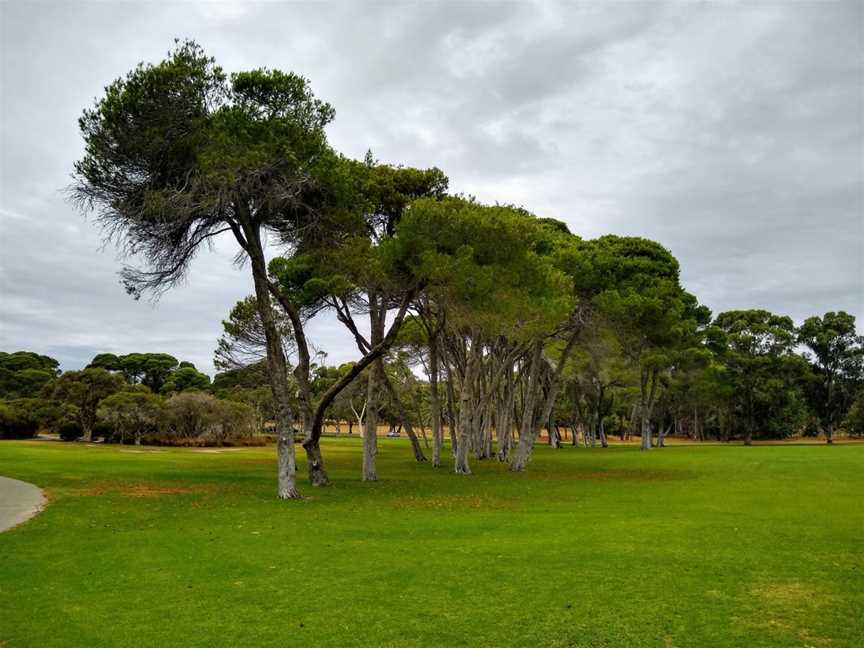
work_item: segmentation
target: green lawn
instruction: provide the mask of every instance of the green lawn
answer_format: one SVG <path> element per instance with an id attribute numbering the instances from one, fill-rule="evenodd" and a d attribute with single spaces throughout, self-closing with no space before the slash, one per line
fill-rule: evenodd
<path id="1" fill-rule="evenodd" d="M 304 486 L 304 502 L 279 502 L 274 497 L 275 452 L 271 447 L 209 453 L 185 449 L 141 449 L 40 442 L 0 442 L 0 474 L 42 485 L 52 502 L 42 514 L 0 537 L 0 646 L 260 646 L 864 646 L 864 445 L 732 447 L 680 446 L 644 453 L 630 447 L 553 450 L 540 446 L 526 475 L 511 475 L 499 463 L 472 462 L 476 475 L 463 478 L 413 462 L 406 442 L 381 439 L 378 483 L 359 482 L 360 445 L 357 439 L 325 440 L 323 447 L 334 486 L 316 491 Z"/>

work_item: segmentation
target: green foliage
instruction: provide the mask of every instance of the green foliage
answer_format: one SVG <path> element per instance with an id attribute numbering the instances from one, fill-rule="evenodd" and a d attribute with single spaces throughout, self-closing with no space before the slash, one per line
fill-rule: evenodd
<path id="1" fill-rule="evenodd" d="M 226 441 L 250 438 L 255 433 L 256 427 L 255 413 L 252 407 L 238 401 L 219 400 L 209 394 L 189 390 L 166 399 L 160 415 L 160 435 L 150 441 L 162 443 L 187 444 L 193 445 L 206 444 L 223 445 Z"/>
<path id="2" fill-rule="evenodd" d="M 397 235 L 384 245 L 387 263 L 425 286 L 432 299 L 447 305 L 453 323 L 478 328 L 492 335 L 506 334 L 514 340 L 550 330 L 566 317 L 572 306 L 572 298 L 568 279 L 550 260 L 534 251 L 534 245 L 541 237 L 541 229 L 536 220 L 523 211 L 501 206 L 492 207 L 457 198 L 435 200 L 426 198 L 416 201 L 404 215 L 397 229 Z"/>
<path id="3" fill-rule="evenodd" d="M 83 370 L 66 372 L 59 377 L 54 386 L 52 397 L 74 406 L 77 410 L 78 422 L 85 437 L 92 434 L 97 418 L 97 409 L 100 401 L 123 388 L 125 383 L 121 377 L 102 368 L 88 368 Z"/>
<path id="4" fill-rule="evenodd" d="M 341 161 L 328 147 L 324 130 L 335 114 L 329 105 L 315 98 L 306 79 L 294 74 L 262 69 L 228 75 L 193 41 L 178 42 L 166 59 L 157 64 L 142 64 L 109 85 L 91 109 L 85 111 L 79 122 L 86 154 L 75 166 L 75 182 L 70 192 L 84 209 L 95 209 L 106 231 L 129 251 L 141 254 L 149 266 L 144 270 L 128 268 L 123 272 L 128 291 L 137 296 L 147 290 L 165 290 L 183 278 L 200 245 L 219 233 L 238 226 L 240 204 L 254 216 L 255 223 L 289 238 L 312 222 L 321 223 L 326 206 L 338 198 L 338 191 L 329 189 L 328 178 L 340 178 Z M 245 239 L 234 229 L 241 246 Z"/>
<path id="5" fill-rule="evenodd" d="M 99 405 L 98 412 L 99 418 L 107 423 L 111 427 L 121 443 L 125 442 L 127 436 L 133 438 L 136 442 L 140 442 L 141 436 L 154 430 L 159 420 L 162 404 L 162 399 L 156 395 L 139 391 L 120 391 L 102 400 Z"/>
<path id="6" fill-rule="evenodd" d="M 12 400 L 0 401 L 0 439 L 25 439 L 35 436 L 39 428 L 39 423 L 30 404 L 25 398 Z"/>
<path id="7" fill-rule="evenodd" d="M 864 389 L 861 389 L 849 409 L 845 419 L 843 425 L 848 434 L 858 437 L 864 436 Z"/>
<path id="8" fill-rule="evenodd" d="M 855 317 L 846 312 L 827 312 L 823 317 L 810 317 L 798 329 L 798 343 L 804 345 L 812 355 L 815 377 L 808 392 L 811 397 L 811 405 L 824 426 L 833 426 L 840 423 L 848 410 L 856 391 L 864 381 L 864 338 L 856 333 Z"/>
<path id="9" fill-rule="evenodd" d="M 20 351 L 12 353 L 0 352 L 0 398 L 5 399 L 32 398 L 37 397 L 43 390 L 59 373 L 58 360 L 31 352 Z"/>
<path id="10" fill-rule="evenodd" d="M 766 437 L 787 436 L 800 430 L 806 416 L 806 407 L 800 388 L 801 379 L 809 372 L 806 361 L 793 353 L 796 340 L 795 327 L 790 317 L 775 315 L 763 309 L 729 311 L 719 314 L 715 320 L 709 333 L 710 342 L 724 368 L 724 378 L 731 387 L 734 413 L 748 440 L 760 436 Z"/>
<path id="11" fill-rule="evenodd" d="M 172 372 L 169 378 L 162 387 L 160 392 L 165 394 L 182 392 L 190 389 L 205 390 L 210 387 L 210 380 L 209 376 L 197 370 L 191 363 L 187 363 L 187 365 L 179 368 Z"/>

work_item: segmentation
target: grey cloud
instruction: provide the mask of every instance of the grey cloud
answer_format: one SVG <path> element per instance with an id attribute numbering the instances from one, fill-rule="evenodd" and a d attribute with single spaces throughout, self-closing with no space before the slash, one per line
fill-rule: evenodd
<path id="1" fill-rule="evenodd" d="M 309 77 L 317 94 L 334 105 L 338 115 L 328 134 L 338 150 L 359 157 L 370 147 L 384 161 L 443 168 L 450 176 L 452 188 L 486 200 L 521 204 L 539 214 L 567 220 L 573 231 L 588 238 L 609 232 L 646 236 L 661 241 L 680 258 L 686 285 L 714 310 L 762 306 L 800 318 L 830 309 L 845 309 L 864 318 L 864 58 L 864 6 L 857 2 L 709 4 L 431 3 L 2 3 L 0 226 L 0 348 L 29 348 L 55 354 L 68 367 L 80 365 L 97 351 L 167 350 L 212 372 L 211 357 L 221 320 L 233 302 L 249 292 L 248 270 L 232 266 L 233 246 L 228 239 L 198 258 L 186 285 L 164 296 L 157 306 L 128 299 L 116 279 L 119 261 L 111 248 L 100 250 L 100 233 L 68 205 L 60 192 L 82 148 L 75 120 L 105 85 L 141 60 L 159 60 L 177 36 L 196 37 L 227 71 L 263 66 L 293 70 Z M 323 317 L 313 325 L 313 341 L 335 364 L 356 356 L 352 341 L 331 317 Z"/>

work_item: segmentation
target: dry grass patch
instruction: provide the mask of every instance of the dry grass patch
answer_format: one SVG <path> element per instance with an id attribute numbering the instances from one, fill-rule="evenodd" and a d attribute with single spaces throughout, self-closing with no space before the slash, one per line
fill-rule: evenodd
<path id="1" fill-rule="evenodd" d="M 179 495 L 199 494 L 209 492 L 211 488 L 201 485 L 192 486 L 172 484 L 154 484 L 138 483 L 134 484 L 111 482 L 95 482 L 80 488 L 76 487 L 70 488 L 70 494 L 87 497 L 96 497 L 106 495 L 119 495 L 140 498 Z"/>

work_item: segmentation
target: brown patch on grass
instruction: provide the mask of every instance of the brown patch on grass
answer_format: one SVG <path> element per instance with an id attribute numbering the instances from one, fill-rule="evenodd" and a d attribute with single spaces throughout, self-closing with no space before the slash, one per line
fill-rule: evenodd
<path id="1" fill-rule="evenodd" d="M 133 484 L 110 482 L 97 482 L 81 488 L 74 487 L 70 489 L 75 496 L 96 497 L 109 494 L 117 494 L 128 497 L 144 498 L 205 493 L 212 489 L 198 485 L 194 487 L 177 485 L 159 484 L 147 484 L 143 483 Z"/>
<path id="2" fill-rule="evenodd" d="M 187 448 L 191 452 L 197 453 L 214 454 L 218 454 L 228 452 L 233 452 L 240 451 L 246 449 L 243 447 L 220 447 L 216 448 L 208 447 L 206 448 Z M 257 446 L 249 446 L 252 447 L 259 447 Z"/>

